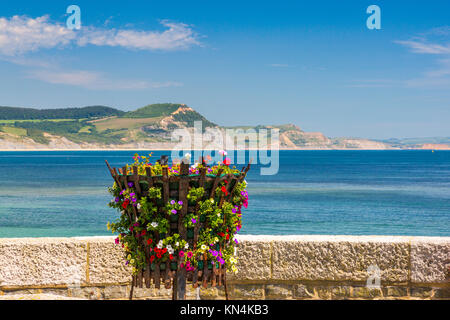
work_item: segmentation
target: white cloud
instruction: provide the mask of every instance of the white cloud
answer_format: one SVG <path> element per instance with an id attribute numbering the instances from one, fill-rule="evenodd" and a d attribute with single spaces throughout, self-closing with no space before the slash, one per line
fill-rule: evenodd
<path id="1" fill-rule="evenodd" d="M 277 63 L 273 64 L 269 64 L 269 66 L 274 67 L 282 68 L 285 67 L 289 67 L 289 65 L 287 64 L 280 64 Z"/>
<path id="2" fill-rule="evenodd" d="M 43 48 L 53 48 L 67 45 L 76 38 L 76 33 L 59 24 L 53 24 L 49 22 L 49 16 L 45 15 L 34 19 L 23 16 L 14 16 L 9 19 L 2 17 L 0 19 L 0 53 L 4 55 L 11 56 L 37 50 Z"/>
<path id="3" fill-rule="evenodd" d="M 397 43 L 405 46 L 415 53 L 433 55 L 438 55 L 441 57 L 436 61 L 437 67 L 436 69 L 423 72 L 421 76 L 411 79 L 405 81 L 405 86 L 409 87 L 450 88 L 450 26 L 444 26 L 442 27 L 435 28 L 421 34 L 411 40 L 403 41 L 394 41 Z"/>
<path id="4" fill-rule="evenodd" d="M 182 84 L 178 82 L 167 81 L 165 82 L 152 82 L 137 80 L 113 80 L 98 72 L 87 71 L 83 70 L 73 70 L 69 71 L 59 70 L 34 70 L 27 73 L 27 78 L 40 80 L 48 83 L 62 85 L 68 85 L 81 87 L 93 90 L 138 90 L 156 88 L 172 87 L 182 86 Z"/>
<path id="5" fill-rule="evenodd" d="M 108 30 L 104 29 L 98 29 L 91 27 L 87 27 L 80 38 L 77 40 L 77 44 L 81 46 L 89 44 L 100 46 L 118 46 L 131 49 L 144 50 L 172 50 L 185 49 L 200 44 L 196 38 L 196 34 L 188 25 L 181 23 L 176 23 L 162 20 L 161 24 L 169 29 L 162 32 L 156 31 L 119 30 L 113 29 Z"/>
<path id="6" fill-rule="evenodd" d="M 430 54 L 450 54 L 450 44 L 445 44 L 445 45 L 433 43 L 429 43 L 421 41 L 394 41 L 397 43 L 405 46 L 410 48 L 413 52 L 417 53 Z"/>
<path id="7" fill-rule="evenodd" d="M 147 31 L 128 29 L 111 29 L 83 26 L 80 31 L 69 30 L 65 25 L 55 22 L 51 22 L 48 15 L 41 16 L 43 17 L 32 18 L 24 16 L 14 16 L 10 18 L 0 17 L 0 54 L 7 56 L 14 56 L 43 49 L 58 48 L 63 48 L 70 45 L 83 46 L 87 45 L 121 47 L 138 50 L 176 50 L 185 49 L 196 45 L 200 45 L 197 35 L 190 26 L 182 23 L 171 22 L 166 20 L 161 21 L 161 24 L 168 29 L 161 31 Z"/>

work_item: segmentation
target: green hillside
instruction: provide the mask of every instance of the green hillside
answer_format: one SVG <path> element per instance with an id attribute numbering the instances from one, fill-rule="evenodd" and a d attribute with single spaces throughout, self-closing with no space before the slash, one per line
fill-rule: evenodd
<path id="1" fill-rule="evenodd" d="M 152 118 L 157 117 L 168 116 L 182 106 L 181 104 L 164 103 L 162 104 L 152 104 L 138 109 L 134 111 L 127 112 L 122 116 L 125 118 Z"/>
<path id="2" fill-rule="evenodd" d="M 0 106 L 0 120 L 39 120 L 62 119 L 78 119 L 99 118 L 111 116 L 121 116 L 126 112 L 105 106 L 89 106 L 81 108 L 70 108 L 48 109 L 21 108 Z"/>
<path id="3" fill-rule="evenodd" d="M 216 125 L 194 110 L 182 104 L 163 103 L 148 105 L 131 112 L 124 112 L 113 108 L 102 106 L 96 106 L 80 108 L 54 109 L 40 109 L 5 107 L 0 107 L 0 139 L 24 139 L 29 138 L 38 143 L 49 144 L 49 138 L 45 138 L 45 133 L 58 137 L 64 137 L 76 143 L 122 144 L 127 143 L 163 141 L 170 140 L 171 129 L 183 127 L 192 127 L 195 121 L 202 121 L 204 128 Z"/>

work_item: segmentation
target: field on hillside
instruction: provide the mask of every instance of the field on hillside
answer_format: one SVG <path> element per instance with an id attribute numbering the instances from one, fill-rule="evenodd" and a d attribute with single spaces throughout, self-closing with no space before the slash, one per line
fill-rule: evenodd
<path id="1" fill-rule="evenodd" d="M 127 129 L 129 130 L 139 128 L 146 125 L 151 125 L 156 123 L 162 119 L 162 117 L 148 118 L 118 118 L 117 117 L 113 118 L 103 119 L 91 121 L 88 122 L 96 127 L 99 132 L 104 131 L 110 129 L 114 130 Z"/>

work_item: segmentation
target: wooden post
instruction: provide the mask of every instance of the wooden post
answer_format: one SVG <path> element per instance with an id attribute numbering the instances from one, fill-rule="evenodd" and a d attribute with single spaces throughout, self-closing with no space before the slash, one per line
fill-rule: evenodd
<path id="1" fill-rule="evenodd" d="M 189 165 L 182 162 L 180 165 L 180 171 L 179 194 L 179 198 L 183 203 L 181 211 L 179 214 L 178 225 L 178 231 L 182 239 L 187 240 L 187 236 L 186 229 L 183 223 L 183 220 L 187 213 L 188 205 L 187 195 L 189 186 L 189 182 L 186 178 L 189 174 Z M 181 259 L 178 263 L 177 278 L 177 300 L 186 300 L 186 269 L 180 267 Z"/>

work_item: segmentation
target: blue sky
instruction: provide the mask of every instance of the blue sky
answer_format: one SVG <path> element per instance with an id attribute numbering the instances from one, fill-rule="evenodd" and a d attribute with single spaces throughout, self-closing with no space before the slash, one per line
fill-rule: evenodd
<path id="1" fill-rule="evenodd" d="M 128 1 L 126 7 L 123 1 L 18 1 L 0 1 L 0 105 L 48 108 L 105 104 L 128 111 L 150 103 L 167 102 L 186 103 L 216 123 L 226 125 L 294 123 L 307 131 L 320 131 L 331 137 L 342 136 L 376 138 L 450 136 L 450 1 L 288 1 Z M 82 30 L 68 30 L 66 8 L 74 3 L 81 8 Z M 368 30 L 366 8 L 373 3 L 381 7 L 381 30 Z"/>

